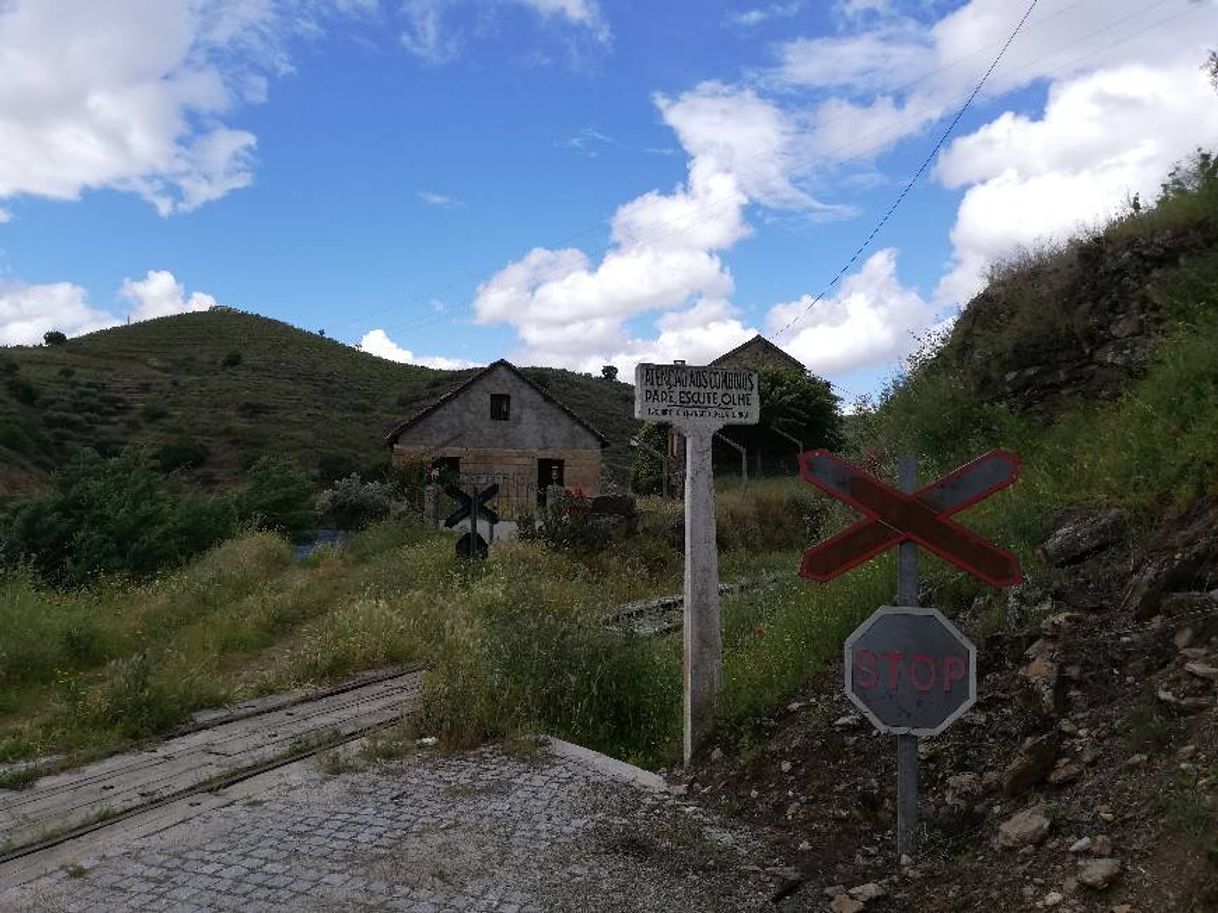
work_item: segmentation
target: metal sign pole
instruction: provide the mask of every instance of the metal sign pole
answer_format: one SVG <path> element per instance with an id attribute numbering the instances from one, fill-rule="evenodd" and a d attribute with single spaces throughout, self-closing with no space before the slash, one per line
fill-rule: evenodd
<path id="1" fill-rule="evenodd" d="M 899 734 L 897 738 L 898 795 L 897 800 L 897 845 L 898 857 L 906 855 L 912 857 L 916 851 L 918 816 L 918 736 L 910 734 Z M 913 541 L 900 543 L 898 550 L 898 606 L 918 606 L 917 547 Z M 917 463 L 915 455 L 902 455 L 899 459 L 899 484 L 901 492 L 910 493 L 916 491 Z"/>

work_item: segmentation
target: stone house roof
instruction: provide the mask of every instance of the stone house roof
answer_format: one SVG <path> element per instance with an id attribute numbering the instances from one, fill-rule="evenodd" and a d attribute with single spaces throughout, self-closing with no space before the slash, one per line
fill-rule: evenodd
<path id="1" fill-rule="evenodd" d="M 546 401 L 556 407 L 575 423 L 590 433 L 599 441 L 602 448 L 609 446 L 609 441 L 604 435 L 566 405 L 556 398 L 546 389 L 528 378 L 516 366 L 504 359 L 499 359 L 482 369 L 460 384 L 392 429 L 383 440 L 386 447 L 393 447 L 404 432 L 433 413 L 441 409 L 461 396 L 466 390 L 491 373 L 500 368 L 506 369 L 521 381 L 534 390 Z"/>
<path id="2" fill-rule="evenodd" d="M 729 365 L 756 369 L 770 367 L 784 368 L 803 372 L 807 370 L 803 363 L 758 333 L 757 335 L 710 362 L 712 366 Z"/>

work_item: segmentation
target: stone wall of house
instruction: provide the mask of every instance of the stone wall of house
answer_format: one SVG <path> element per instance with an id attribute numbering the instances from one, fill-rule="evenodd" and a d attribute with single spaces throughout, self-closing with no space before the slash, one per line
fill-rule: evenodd
<path id="1" fill-rule="evenodd" d="M 397 445 L 409 448 L 463 448 L 533 450 L 558 450 L 595 449 L 599 460 L 600 440 L 562 409 L 506 367 L 499 367 L 476 381 L 401 433 Z M 492 394 L 507 394 L 511 399 L 509 418 L 504 421 L 491 419 L 491 398 Z"/>
<path id="2" fill-rule="evenodd" d="M 442 458 L 458 458 L 462 475 L 518 479 L 517 485 L 502 484 L 499 505 L 516 509 L 532 508 L 530 502 L 535 503 L 538 479 L 538 464 L 540 460 L 562 460 L 564 464 L 564 487 L 571 489 L 578 488 L 591 497 L 601 492 L 602 456 L 600 449 L 571 449 L 549 448 L 544 449 L 462 448 L 458 447 L 432 448 L 405 447 L 400 444 L 393 449 L 394 463 L 401 464 L 416 460 L 430 460 Z"/>

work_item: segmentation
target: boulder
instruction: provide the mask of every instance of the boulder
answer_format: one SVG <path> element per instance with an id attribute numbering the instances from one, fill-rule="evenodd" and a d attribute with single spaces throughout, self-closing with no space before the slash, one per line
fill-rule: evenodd
<path id="1" fill-rule="evenodd" d="M 1106 888 L 1114 881 L 1121 871 L 1121 864 L 1119 860 L 1110 858 L 1097 858 L 1079 862 L 1078 879 L 1079 883 L 1094 890 L 1102 890 Z"/>
<path id="2" fill-rule="evenodd" d="M 998 831 L 997 843 L 1000 848 L 1011 849 L 1020 849 L 1038 844 L 1048 834 L 1051 824 L 1041 805 L 1016 814 L 1001 824 Z"/>
<path id="3" fill-rule="evenodd" d="M 1009 796 L 1017 795 L 1044 781 L 1055 767 L 1060 739 L 1059 733 L 1054 731 L 1040 737 L 1027 739 L 1014 759 L 1006 769 L 1003 776 L 1003 792 Z"/>
<path id="4" fill-rule="evenodd" d="M 1085 514 L 1068 522 L 1053 533 L 1040 548 L 1041 557 L 1048 563 L 1059 567 L 1079 562 L 1107 548 L 1118 541 L 1124 528 L 1124 514 L 1114 509 Z"/>
<path id="5" fill-rule="evenodd" d="M 872 882 L 860 885 L 850 889 L 848 893 L 854 899 L 864 903 L 885 896 L 886 892 L 882 886 L 876 883 Z"/>

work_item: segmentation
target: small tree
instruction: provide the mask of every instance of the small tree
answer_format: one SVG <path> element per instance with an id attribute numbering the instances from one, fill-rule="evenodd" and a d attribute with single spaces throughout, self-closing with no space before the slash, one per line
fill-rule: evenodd
<path id="1" fill-rule="evenodd" d="M 644 424 L 637 436 L 641 445 L 635 449 L 631 470 L 631 489 L 638 494 L 656 494 L 663 490 L 663 474 L 665 470 L 665 460 L 655 453 L 667 453 L 668 437 L 668 430 L 666 425 L 648 422 Z"/>
<path id="2" fill-rule="evenodd" d="M 68 338 L 63 332 L 56 330 L 52 330 L 44 333 L 43 339 L 45 346 L 56 346 L 65 344 Z"/>
<path id="3" fill-rule="evenodd" d="M 804 371 L 770 368 L 759 372 L 761 404 L 759 429 L 779 429 L 802 440 L 806 446 L 833 448 L 840 444 L 841 434 L 840 398 L 834 392 L 828 381 Z"/>
<path id="4" fill-rule="evenodd" d="M 248 469 L 246 486 L 237 494 L 238 511 L 242 520 L 263 529 L 275 530 L 295 539 L 314 527 L 317 519 L 314 507 L 314 486 L 308 475 L 291 460 L 283 457 L 267 455 L 260 458 Z"/>
<path id="5" fill-rule="evenodd" d="M 616 381 L 619 371 L 617 367 L 612 365 L 604 365 L 601 370 L 602 378 L 608 381 Z"/>

